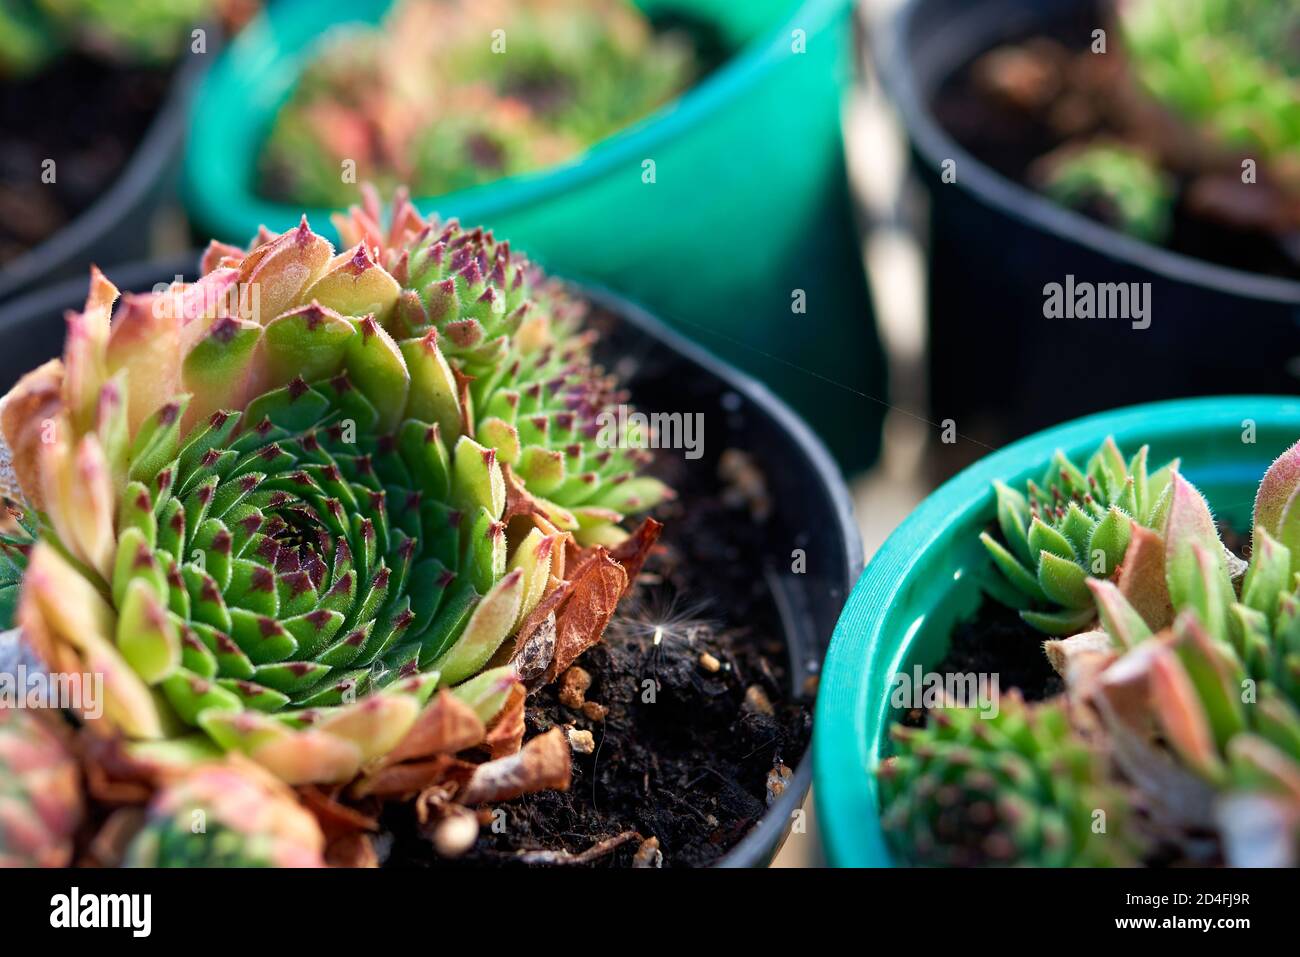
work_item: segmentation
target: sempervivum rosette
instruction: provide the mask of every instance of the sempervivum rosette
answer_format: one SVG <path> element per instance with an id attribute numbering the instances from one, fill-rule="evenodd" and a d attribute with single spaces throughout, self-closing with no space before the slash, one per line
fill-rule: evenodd
<path id="1" fill-rule="evenodd" d="M 598 637 L 658 530 L 650 520 L 630 539 L 620 525 L 626 513 L 649 508 L 667 493 L 661 484 L 634 474 L 638 458 L 595 427 L 616 391 L 591 361 L 577 306 L 555 285 L 528 292 L 533 269 L 486 233 L 426 222 L 402 199 L 382 235 L 374 201 L 341 226 L 357 242 L 340 255 L 305 223 L 281 236 L 262 236 L 249 252 L 214 243 L 197 282 L 124 298 L 97 272 L 84 311 L 70 316 L 65 356 L 25 376 L 0 407 L 0 421 L 27 509 L 5 553 L 24 566 L 17 617 L 25 638 L 59 673 L 103 675 L 103 718 L 86 724 L 129 741 L 132 755 L 170 764 L 239 751 L 290 784 L 346 782 L 365 774 L 367 794 L 415 791 L 446 765 L 425 759 L 479 744 L 507 762 L 522 742 L 522 679 L 551 679 Z M 487 764 L 465 791 L 486 800 L 502 795 Z M 548 744 L 536 783 L 561 784 L 568 779 Z"/>
<path id="2" fill-rule="evenodd" d="M 879 766 L 883 827 L 903 859 L 917 866 L 1114 866 L 1132 862 L 1132 851 L 1121 825 L 1126 810 L 1123 792 L 1105 780 L 1102 762 L 1072 727 L 1065 707 L 1058 701 L 1027 705 L 1015 691 L 1001 698 L 998 712 L 988 715 L 976 708 L 953 707 L 934 710 L 925 728 L 894 726 L 891 732 L 899 751 Z"/>

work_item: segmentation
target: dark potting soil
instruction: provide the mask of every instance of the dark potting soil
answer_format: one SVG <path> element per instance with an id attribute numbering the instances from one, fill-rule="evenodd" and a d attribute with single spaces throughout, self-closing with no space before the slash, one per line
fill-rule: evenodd
<path id="1" fill-rule="evenodd" d="M 36 77 L 0 84 L 0 264 L 10 261 L 43 241 L 93 204 L 116 179 L 143 138 L 166 95 L 171 81 L 170 71 L 118 67 L 70 55 Z M 43 181 L 47 160 L 53 160 L 53 182 Z"/>
<path id="2" fill-rule="evenodd" d="M 1139 147 L 1158 147 L 1156 124 L 1145 123 L 1124 105 L 1133 101 L 1120 49 L 1099 56 L 1088 52 L 1093 30 L 1109 21 L 1100 3 L 1090 2 L 1056 16 L 1034 34 L 1007 37 L 1001 49 L 1013 48 L 1023 55 L 1015 66 L 993 67 L 986 51 L 944 80 L 930 106 L 941 126 L 972 154 L 1008 178 L 1037 190 L 1037 172 L 1042 158 L 1067 145 L 1082 145 L 1097 139 L 1122 142 Z M 1247 187 L 1216 177 L 1202 177 L 1203 169 L 1167 169 L 1174 177 L 1176 198 L 1166 249 L 1247 271 L 1293 278 L 1300 277 L 1300 249 L 1291 248 L 1264 224 L 1275 213 L 1278 202 L 1267 198 L 1264 185 Z M 986 71 L 1000 68 L 1004 84 L 1017 90 L 1014 98 L 991 88 Z M 1107 209 L 1093 208 L 1079 211 L 1113 226 Z M 1113 44 L 1119 46 L 1117 31 L 1110 29 Z"/>
<path id="3" fill-rule="evenodd" d="M 528 863 L 528 854 L 541 850 L 577 854 L 628 831 L 658 839 L 664 866 L 708 866 L 741 839 L 765 811 L 769 776 L 795 764 L 808 746 L 812 716 L 806 704 L 790 700 L 787 655 L 775 606 L 744 557 L 760 551 L 763 531 L 747 514 L 722 504 L 716 484 L 693 465 L 673 479 L 681 498 L 662 510 L 664 551 L 651 559 L 635 593 L 626 600 L 603 641 L 576 662 L 593 677 L 584 697 L 607 712 L 594 718 L 559 701 L 559 681 L 530 698 L 526 713 L 527 737 L 558 725 L 591 731 L 594 753 L 573 755 L 573 782 L 568 792 L 548 791 L 501 803 L 505 827 L 483 827 L 474 849 L 454 862 L 441 859 L 415 830 L 409 807 L 392 808 L 386 820 L 395 838 L 385 866 L 475 866 Z M 641 841 L 632 839 L 590 862 L 591 866 L 628 866 Z"/>
<path id="4" fill-rule="evenodd" d="M 665 525 L 658 550 L 648 561 L 634 593 L 625 600 L 602 641 L 575 663 L 593 678 L 584 698 L 598 709 L 576 710 L 559 701 L 560 681 L 527 699 L 526 737 L 566 724 L 592 734 L 594 751 L 573 756 L 573 780 L 568 792 L 547 791 L 493 806 L 505 812 L 503 827 L 484 826 L 472 851 L 452 862 L 438 857 L 416 828 L 410 807 L 392 806 L 383 821 L 393 841 L 380 841 L 385 866 L 490 866 L 538 864 L 537 851 L 579 854 L 628 832 L 658 840 L 664 867 L 708 866 L 735 845 L 766 811 L 769 787 L 779 787 L 806 751 L 811 736 L 811 695 L 804 675 L 793 677 L 781 619 L 764 576 L 764 555 L 770 552 L 762 471 L 743 452 L 729 447 L 713 413 L 724 390 L 716 379 L 683 365 L 603 310 L 596 310 L 591 324 L 602 332 L 600 351 L 630 387 L 633 399 L 645 410 L 706 409 L 713 440 L 702 443 L 702 458 L 687 461 L 680 451 L 659 451 L 653 471 L 676 491 L 677 499 L 654 512 Z M 629 867 L 641 841 L 632 838 L 583 862 L 593 867 Z"/>
<path id="5" fill-rule="evenodd" d="M 948 651 L 932 671 L 939 674 L 998 674 L 998 692 L 1003 695 L 1015 688 L 1030 702 L 1050 698 L 1064 691 L 1063 681 L 1051 666 L 1042 647 L 1046 636 L 1030 627 L 1021 620 L 1017 611 L 986 595 L 975 616 L 957 625 L 951 636 Z M 926 709 L 912 709 L 901 715 L 900 722 L 909 726 L 923 726 L 926 719 Z"/>

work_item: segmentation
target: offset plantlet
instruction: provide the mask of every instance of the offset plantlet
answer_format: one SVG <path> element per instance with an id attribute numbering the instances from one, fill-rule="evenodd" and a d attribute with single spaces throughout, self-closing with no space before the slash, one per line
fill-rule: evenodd
<path id="1" fill-rule="evenodd" d="M 0 77 L 21 77 L 37 73 L 64 52 L 73 51 L 113 62 L 145 66 L 168 64 L 177 58 L 189 40 L 191 28 L 215 14 L 218 5 L 216 0 L 0 0 Z"/>
<path id="2" fill-rule="evenodd" d="M 909 864 L 925 866 L 1114 866 L 1132 863 L 1133 854 L 1124 830 L 1126 809 L 1123 793 L 1107 780 L 1103 761 L 1072 729 L 1066 709 L 1060 701 L 1027 706 L 1016 692 L 1003 696 L 997 716 L 985 719 L 977 708 L 946 708 L 932 711 L 924 729 L 895 725 L 891 732 L 898 754 L 883 761 L 878 771 L 883 826 L 892 844 Z"/>
<path id="3" fill-rule="evenodd" d="M 1168 235 L 1174 197 L 1174 181 L 1150 157 L 1135 149 L 1119 144 L 1096 143 L 1047 156 L 1041 163 L 1040 184 L 1044 192 L 1063 205 L 1096 213 L 1103 220 L 1128 233 L 1153 242 L 1162 242 Z"/>
<path id="4" fill-rule="evenodd" d="M 597 450 L 587 428 L 617 391 L 591 363 L 579 305 L 485 232 L 427 222 L 399 199 L 391 228 L 380 236 L 378 203 L 340 225 L 365 237 L 340 255 L 304 223 L 280 236 L 261 236 L 249 252 L 214 243 L 204 258 L 202 279 L 152 294 L 124 296 L 96 271 L 84 312 L 70 315 L 65 355 L 27 375 L 0 405 L 0 421 L 27 509 L 3 541 L 3 574 L 23 567 L 16 622 L 52 671 L 103 674 L 103 717 L 86 723 L 126 742 L 132 758 L 157 767 L 183 767 L 238 751 L 289 784 L 358 782 L 367 795 L 401 794 L 410 784 L 408 763 L 484 744 L 497 757 L 518 749 L 522 736 L 488 729 L 522 715 L 522 679 L 511 661 L 516 645 L 549 622 L 561 636 L 541 673 L 549 680 L 599 637 L 628 581 L 658 533 L 649 520 L 632 539 L 618 523 L 664 498 L 667 488 L 635 473 L 642 459 L 631 450 Z M 158 836 L 145 855 L 220 860 L 262 851 L 226 848 L 236 828 L 207 850 Z M 515 787 L 562 786 L 567 779 L 567 749 L 531 774 L 511 780 Z M 424 762 L 425 776 L 449 765 Z"/>
<path id="5" fill-rule="evenodd" d="M 401 0 L 381 27 L 351 27 L 334 32 L 323 44 L 273 125 L 263 156 L 262 189 L 267 195 L 300 205 L 338 208 L 356 200 L 356 177 L 342 177 L 343 164 L 351 162 L 356 173 L 389 189 L 406 182 L 421 196 L 437 195 L 560 163 L 641 118 L 682 91 L 696 73 L 687 50 L 676 36 L 656 36 L 642 13 L 629 0 L 583 0 L 560 5 L 546 0 Z"/>
<path id="6" fill-rule="evenodd" d="M 1112 439 L 1108 439 L 1081 470 L 1058 450 L 1040 482 L 1029 481 L 1023 494 L 998 481 L 994 483 L 1001 541 L 984 532 L 981 539 L 1005 579 L 1012 585 L 1022 606 L 1021 616 L 1029 625 L 1048 634 L 1065 635 L 1080 630 L 1096 617 L 1088 582 L 1089 578 L 1110 579 L 1116 572 L 1133 536 L 1133 523 L 1146 528 L 1160 528 L 1168 507 L 1170 480 L 1177 467 L 1177 460 L 1149 473 L 1147 446 L 1127 460 Z"/>

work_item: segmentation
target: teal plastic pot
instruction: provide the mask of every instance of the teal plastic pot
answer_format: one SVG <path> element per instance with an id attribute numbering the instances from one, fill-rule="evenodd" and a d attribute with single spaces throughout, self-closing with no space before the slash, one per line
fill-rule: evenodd
<path id="1" fill-rule="evenodd" d="M 991 483 L 999 478 L 1018 488 L 1030 478 L 1037 480 L 1058 447 L 1077 460 L 1087 457 L 1110 434 L 1129 453 L 1149 443 L 1153 463 L 1181 457 L 1183 473 L 1206 495 L 1218 517 L 1245 531 L 1250 527 L 1255 489 L 1271 461 L 1300 437 L 1300 401 L 1278 395 L 1194 399 L 1134 406 L 1086 417 L 1036 434 L 982 459 L 935 491 L 886 541 L 859 579 L 837 625 L 824 667 L 814 725 L 814 785 L 820 829 L 828 860 L 836 866 L 889 866 L 893 863 L 880 826 L 878 793 L 872 770 L 885 752 L 888 728 L 895 718 L 887 694 L 894 674 L 918 664 L 929 669 L 942 659 L 955 624 L 974 615 L 982 600 L 982 583 L 996 573 L 977 535 L 996 519 Z M 1243 441 L 1252 422 L 1255 442 Z"/>
<path id="2" fill-rule="evenodd" d="M 678 100 L 561 166 L 418 202 L 422 210 L 489 226 L 555 273 L 609 286 L 643 303 L 717 354 L 764 380 L 808 418 L 848 469 L 870 464 L 877 452 L 883 405 L 866 397 L 884 395 L 884 368 L 851 214 L 840 128 L 840 96 L 852 77 L 852 0 L 641 0 L 649 15 L 682 14 L 713 26 L 734 55 Z M 199 229 L 230 242 L 246 242 L 262 223 L 278 231 L 295 225 L 304 210 L 262 200 L 255 191 L 258 154 L 276 112 L 291 91 L 318 35 L 336 22 L 380 20 L 391 0 L 280 0 L 249 26 L 216 65 L 196 100 L 186 166 L 186 202 Z M 314 229 L 330 235 L 329 210 L 307 210 Z M 655 161 L 655 183 L 643 183 L 643 161 Z M 807 52 L 793 53 L 796 30 L 802 30 Z M 797 297 L 806 302 L 806 313 L 793 312 Z"/>

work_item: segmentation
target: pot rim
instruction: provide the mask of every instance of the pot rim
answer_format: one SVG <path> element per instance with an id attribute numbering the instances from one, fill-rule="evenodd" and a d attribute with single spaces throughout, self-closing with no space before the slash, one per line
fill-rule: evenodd
<path id="1" fill-rule="evenodd" d="M 685 131 L 704 124 L 755 85 L 767 73 L 793 55 L 787 41 L 789 30 L 798 27 L 810 37 L 821 32 L 837 17 L 851 12 L 855 0 L 804 0 L 779 17 L 779 24 L 743 46 L 702 80 L 646 116 L 558 164 L 440 195 L 411 197 L 419 209 L 452 209 L 461 220 L 490 221 L 507 212 L 533 207 L 607 176 L 611 171 L 639 157 L 652 156 L 659 145 L 681 137 Z M 186 152 L 184 197 L 202 222 L 234 226 L 235 222 L 289 223 L 305 212 L 309 219 L 327 222 L 336 209 L 300 206 L 268 200 L 258 195 L 235 169 L 248 169 L 247 158 L 256 163 L 263 140 L 258 138 L 254 152 L 235 163 L 226 158 L 232 172 L 217 177 L 224 199 L 212 200 L 212 177 L 198 168 L 206 151 L 204 141 L 215 136 L 210 123 L 200 124 L 197 118 L 213 113 L 202 108 L 233 58 L 252 45 L 256 32 L 249 29 L 227 49 L 197 91 L 190 142 Z M 301 52 L 274 52 L 276 57 L 303 57 Z M 293 66 L 294 80 L 301 74 L 302 63 Z M 267 27 L 265 10 L 256 23 Z M 239 204 L 231 211 L 231 201 Z"/>
<path id="2" fill-rule="evenodd" d="M 928 548 L 941 547 L 945 531 L 974 512 L 993 509 L 993 480 L 1007 480 L 1030 468 L 1044 467 L 1057 448 L 1094 447 L 1110 434 L 1123 446 L 1140 444 L 1157 436 L 1172 442 L 1214 428 L 1241 428 L 1242 419 L 1294 427 L 1300 436 L 1300 398 L 1277 395 L 1240 395 L 1183 399 L 1129 406 L 1083 417 L 1026 437 L 989 455 L 957 474 L 926 498 L 880 547 L 856 584 L 838 621 L 826 659 L 814 722 L 815 795 L 823 847 L 834 866 L 880 866 L 892 861 L 880 828 L 876 783 L 872 773 L 887 715 L 887 701 L 871 702 L 867 699 L 871 674 L 891 668 L 910 643 L 912 632 L 897 636 L 883 634 L 888 611 L 902 596 L 910 574 Z"/>
<path id="3" fill-rule="evenodd" d="M 834 564 L 844 571 L 835 583 L 848 594 L 863 567 L 863 548 L 852 505 L 851 495 L 839 468 L 820 439 L 802 419 L 761 381 L 721 360 L 701 346 L 671 328 L 640 305 L 600 285 L 573 282 L 585 298 L 614 313 L 641 332 L 723 382 L 746 399 L 767 420 L 790 437 L 802 456 L 802 466 L 814 481 L 808 493 L 824 495 L 836 517 L 841 540 Z M 813 743 L 801 754 L 794 776 L 784 791 L 741 840 L 714 863 L 720 867 L 764 867 L 777 852 L 791 825 L 793 812 L 801 806 L 813 779 Z M 37 290 L 0 306 L 0 339 L 6 335 L 5 328 L 34 315 L 59 313 L 69 303 L 83 298 L 87 280 L 74 277 Z M 123 289 L 138 288 L 163 276 L 192 275 L 202 253 L 195 251 L 181 256 L 111 266 Z M 792 460 L 785 467 L 801 467 Z M 795 646 L 786 636 L 787 647 Z"/>
<path id="4" fill-rule="evenodd" d="M 0 302 L 40 290 L 42 279 L 85 254 L 90 247 L 107 239 L 125 215 L 125 210 L 138 206 L 164 179 L 169 164 L 176 160 L 185 137 L 190 97 L 213 57 L 221 55 L 222 34 L 215 26 L 206 25 L 209 47 L 204 54 L 189 53 L 189 46 L 175 65 L 168 91 L 141 139 L 118 175 L 96 201 L 47 238 L 0 268 Z"/>
<path id="5" fill-rule="evenodd" d="M 905 127 L 915 153 L 926 162 L 930 171 L 938 171 L 945 160 L 955 160 L 962 172 L 956 185 L 984 204 L 1018 222 L 1051 234 L 1065 243 L 1076 243 L 1110 260 L 1127 260 L 1163 278 L 1236 296 L 1300 306 L 1300 281 L 1252 273 L 1174 252 L 1123 233 L 1058 204 L 991 169 L 963 147 L 939 125 L 921 95 L 908 53 L 909 40 L 923 5 L 934 0 L 907 0 L 872 31 L 870 41 L 879 77 Z"/>

